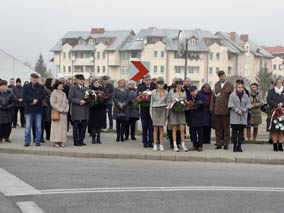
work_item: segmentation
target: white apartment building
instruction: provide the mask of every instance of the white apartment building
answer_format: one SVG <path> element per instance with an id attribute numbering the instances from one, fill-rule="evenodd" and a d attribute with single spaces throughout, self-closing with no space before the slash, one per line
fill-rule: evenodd
<path id="1" fill-rule="evenodd" d="M 169 85 L 175 77 L 184 77 L 184 66 L 185 62 L 184 57 L 180 57 L 177 50 L 177 36 L 179 30 L 151 28 L 140 30 L 137 35 L 132 31 L 106 31 L 101 28 L 95 28 L 88 32 L 68 32 L 51 50 L 54 54 L 54 62 L 57 66 L 57 71 L 67 77 L 80 73 L 84 74 L 85 77 L 96 76 L 109 75 L 113 81 L 123 78 L 128 79 L 129 65 L 133 60 L 137 60 L 150 63 L 150 73 L 153 78 L 163 76 Z M 188 61 L 187 76 L 191 78 L 193 84 L 199 87 L 206 82 L 213 86 L 218 80 L 216 73 L 220 70 L 224 70 L 229 75 L 239 75 L 247 78 L 253 82 L 258 71 L 265 66 L 271 71 L 272 65 L 271 59 L 274 57 L 262 47 L 249 40 L 248 35 L 244 35 L 238 36 L 235 32 L 227 33 L 217 32 L 215 35 L 208 31 L 197 29 L 195 30 L 184 30 L 188 43 Z"/>

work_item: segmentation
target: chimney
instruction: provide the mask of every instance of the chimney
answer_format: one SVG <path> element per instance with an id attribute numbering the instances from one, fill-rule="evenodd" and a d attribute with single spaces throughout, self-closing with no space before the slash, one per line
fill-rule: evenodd
<path id="1" fill-rule="evenodd" d="M 230 35 L 231 40 L 235 42 L 236 40 L 236 32 L 231 32 Z"/>
<path id="2" fill-rule="evenodd" d="M 103 34 L 105 31 L 105 29 L 103 28 L 92 28 L 91 30 L 91 34 Z"/>
<path id="3" fill-rule="evenodd" d="M 248 34 L 243 34 L 245 35 L 240 35 L 240 39 L 245 42 L 245 43 L 249 41 L 249 39 Z"/>

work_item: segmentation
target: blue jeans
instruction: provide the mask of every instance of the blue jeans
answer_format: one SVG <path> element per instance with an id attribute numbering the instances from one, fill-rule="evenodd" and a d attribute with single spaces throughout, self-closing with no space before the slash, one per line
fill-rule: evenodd
<path id="1" fill-rule="evenodd" d="M 144 145 L 148 145 L 153 144 L 153 133 L 154 129 L 153 124 L 151 118 L 149 119 L 145 119 L 141 118 L 142 128 L 142 137 L 143 143 Z M 149 139 L 148 137 L 149 135 Z"/>
<path id="2" fill-rule="evenodd" d="M 112 129 L 113 127 L 113 117 L 112 106 L 114 105 L 110 104 L 107 104 L 107 109 L 106 107 L 109 121 L 109 128 Z"/>
<path id="3" fill-rule="evenodd" d="M 25 143 L 28 144 L 31 142 L 31 133 L 32 125 L 34 122 L 35 126 L 35 130 L 36 134 L 35 137 L 35 141 L 36 143 L 40 143 L 41 139 L 42 129 L 42 115 L 41 113 L 39 114 L 25 114 L 26 121 L 25 136 Z"/>

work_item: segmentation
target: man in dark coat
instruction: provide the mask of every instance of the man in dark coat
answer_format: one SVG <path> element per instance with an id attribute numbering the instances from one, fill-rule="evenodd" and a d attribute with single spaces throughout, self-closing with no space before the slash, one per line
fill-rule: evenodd
<path id="1" fill-rule="evenodd" d="M 113 114 L 112 110 L 113 106 L 113 95 L 114 89 L 113 85 L 109 82 L 109 77 L 107 76 L 103 76 L 102 80 L 103 84 L 102 83 L 104 92 L 107 96 L 106 101 L 107 107 L 107 111 L 109 122 L 109 128 L 110 130 L 113 129 Z"/>
<path id="2" fill-rule="evenodd" d="M 216 145 L 217 143 L 216 149 L 221 149 L 223 144 L 224 144 L 224 150 L 228 150 L 229 143 L 230 139 L 230 120 L 228 104 L 230 94 L 234 91 L 234 87 L 233 86 L 230 82 L 226 81 L 226 75 L 224 71 L 219 71 L 218 74 L 219 80 L 215 85 L 214 93 L 212 99 L 211 97 L 210 111 L 213 113 L 214 117 L 215 127 L 216 141 Z"/>
<path id="3" fill-rule="evenodd" d="M 25 133 L 25 146 L 29 146 L 29 145 L 31 141 L 31 130 L 33 122 L 35 125 L 35 131 L 36 133 L 35 142 L 37 146 L 41 146 L 40 145 L 42 130 L 42 114 L 43 110 L 42 101 L 45 97 L 45 90 L 43 86 L 38 83 L 39 77 L 40 76 L 36 73 L 32 73 L 31 76 L 31 82 L 23 87 L 23 97 L 25 105 L 26 126 Z"/>
<path id="4" fill-rule="evenodd" d="M 205 124 L 205 118 L 204 109 L 208 104 L 203 96 L 199 94 L 196 86 L 191 86 L 189 89 L 190 93 L 190 97 L 189 101 L 193 101 L 195 105 L 193 109 L 189 110 L 189 121 L 190 131 L 191 141 L 193 142 L 193 146 L 191 149 L 192 151 L 196 150 L 200 152 L 202 150 L 204 139 L 204 134 L 203 132 Z"/>
<path id="5" fill-rule="evenodd" d="M 68 98 L 71 105 L 71 118 L 73 122 L 73 134 L 74 146 L 81 146 L 86 145 L 84 142 L 89 116 L 89 107 L 86 102 L 85 97 L 85 93 L 87 89 L 84 84 L 85 79 L 83 74 L 79 74 L 75 76 L 77 80 L 77 83 L 70 87 Z"/>
<path id="6" fill-rule="evenodd" d="M 9 138 L 9 137 L 11 133 L 12 124 L 13 112 L 13 107 L 16 102 L 16 98 L 11 90 L 7 88 L 7 81 L 4 80 L 0 80 L 0 144 L 4 138 L 6 142 L 10 143 L 11 142 Z"/>
<path id="7" fill-rule="evenodd" d="M 22 79 L 18 78 L 16 80 L 16 86 L 12 87 L 12 90 L 14 94 L 16 97 L 17 101 L 15 105 L 13 111 L 14 109 L 13 122 L 13 127 L 16 128 L 17 124 L 18 116 L 17 116 L 19 111 L 20 113 L 20 115 L 21 127 L 25 128 L 25 119 L 24 110 L 25 110 L 24 106 L 22 90 L 21 80 Z"/>
<path id="8" fill-rule="evenodd" d="M 150 107 L 142 107 L 141 105 L 140 109 L 140 113 L 142 126 L 142 138 L 144 146 L 144 148 L 151 147 L 153 147 L 153 131 L 154 129 L 152 121 L 150 114 Z M 150 75 L 146 75 L 145 77 L 144 75 L 143 83 L 139 86 L 138 87 L 138 95 L 142 94 L 145 91 L 151 91 L 157 88 L 152 84 L 151 83 L 151 77 Z"/>

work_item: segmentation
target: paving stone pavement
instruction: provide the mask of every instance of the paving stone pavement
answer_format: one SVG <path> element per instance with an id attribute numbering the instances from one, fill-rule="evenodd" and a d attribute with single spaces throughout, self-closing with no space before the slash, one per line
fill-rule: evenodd
<path id="1" fill-rule="evenodd" d="M 88 146 L 78 147 L 73 146 L 72 137 L 72 132 L 68 132 L 68 142 L 66 143 L 66 147 L 58 148 L 53 147 L 52 143 L 48 141 L 38 148 L 32 143 L 30 147 L 24 147 L 24 129 L 20 128 L 12 129 L 11 139 L 12 143 L 9 144 L 4 142 L 0 144 L 0 153 L 21 154 L 47 155 L 54 156 L 76 157 L 81 158 L 108 158 L 131 159 L 154 160 L 179 161 L 196 161 L 207 162 L 240 163 L 273 164 L 284 164 L 284 152 L 272 152 L 272 145 L 267 144 L 263 145 L 251 144 L 247 144 L 243 145 L 243 153 L 236 153 L 232 152 L 232 144 L 229 151 L 221 150 L 215 150 L 215 145 L 213 144 L 204 145 L 204 152 L 199 152 L 194 151 L 186 152 L 175 152 L 169 148 L 169 141 L 165 138 L 165 152 L 154 152 L 151 148 L 142 148 L 141 136 L 137 136 L 137 141 L 115 142 L 116 135 L 113 133 L 102 133 L 102 140 L 103 144 L 91 144 L 91 137 L 87 136 L 85 142 Z M 192 147 L 192 143 L 187 138 L 186 143 L 188 147 Z"/>

